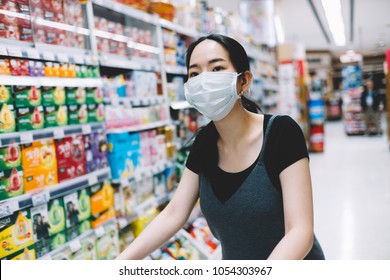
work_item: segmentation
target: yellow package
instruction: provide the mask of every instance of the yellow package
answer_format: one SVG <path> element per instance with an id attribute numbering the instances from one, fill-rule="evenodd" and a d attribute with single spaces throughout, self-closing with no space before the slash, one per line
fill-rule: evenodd
<path id="1" fill-rule="evenodd" d="M 0 219 L 0 259 L 15 253 L 31 245 L 34 243 L 33 234 L 32 222 L 29 210 L 22 210 L 9 216 L 4 217 Z"/>
<path id="2" fill-rule="evenodd" d="M 3 260 L 35 260 L 36 258 L 35 249 L 34 245 L 31 245 L 19 251 L 18 252 L 5 257 Z"/>
<path id="3" fill-rule="evenodd" d="M 25 194 L 33 191 L 38 190 L 54 185 L 58 183 L 57 172 L 57 165 L 54 141 L 52 140 L 48 140 L 46 141 L 42 141 L 34 142 L 30 144 L 26 144 L 22 146 L 22 164 L 24 172 L 24 176 Z"/>

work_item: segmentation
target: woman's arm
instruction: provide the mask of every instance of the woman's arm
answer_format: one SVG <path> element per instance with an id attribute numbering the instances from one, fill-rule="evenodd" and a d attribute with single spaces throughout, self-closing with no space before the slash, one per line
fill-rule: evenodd
<path id="1" fill-rule="evenodd" d="M 116 259 L 143 259 L 159 248 L 177 232 L 186 222 L 199 196 L 198 189 L 198 175 L 190 170 L 185 168 L 178 187 L 172 199 L 168 205 L 142 232 Z"/>
<path id="2" fill-rule="evenodd" d="M 285 235 L 272 252 L 268 259 L 303 259 L 308 253 L 312 247 L 314 235 L 313 230 L 313 213 L 312 190 L 311 180 L 309 166 L 309 162 L 307 158 L 303 158 L 288 167 L 281 172 L 280 179 L 282 188 L 284 209 L 285 229 Z"/>

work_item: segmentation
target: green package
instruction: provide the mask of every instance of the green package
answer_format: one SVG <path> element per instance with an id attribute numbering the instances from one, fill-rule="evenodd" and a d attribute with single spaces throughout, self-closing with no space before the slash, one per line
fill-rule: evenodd
<path id="1" fill-rule="evenodd" d="M 51 249 L 54 250 L 60 247 L 66 243 L 67 241 L 67 239 L 65 231 L 61 231 L 61 232 L 54 234 L 50 237 L 51 241 Z"/>
<path id="2" fill-rule="evenodd" d="M 101 89 L 99 88 L 86 88 L 86 104 L 98 104 L 103 103 L 103 93 Z"/>
<path id="3" fill-rule="evenodd" d="M 50 227 L 49 231 L 51 236 L 55 235 L 56 234 L 65 230 L 65 221 L 66 223 L 65 214 L 64 203 L 62 198 L 63 197 L 52 200 L 50 200 L 48 204 L 48 219 Z"/>
<path id="4" fill-rule="evenodd" d="M 23 194 L 24 192 L 23 172 L 21 166 L 1 171 L 0 172 L 0 201 L 15 197 Z"/>
<path id="5" fill-rule="evenodd" d="M 86 92 L 84 88 L 82 87 L 68 87 L 65 89 L 66 93 L 66 104 L 69 105 L 78 105 L 85 104 L 86 102 Z"/>
<path id="6" fill-rule="evenodd" d="M 102 104 L 88 104 L 88 121 L 89 123 L 98 122 L 103 122 L 105 119 L 104 105 Z"/>
<path id="7" fill-rule="evenodd" d="M 45 118 L 45 127 L 52 127 L 63 126 L 68 124 L 68 120 L 67 107 L 66 105 L 62 105 L 60 106 L 47 106 L 44 108 Z"/>
<path id="8" fill-rule="evenodd" d="M 12 145 L 1 147 L 0 150 L 0 171 L 13 168 L 18 167 L 21 165 L 21 150 L 19 145 L 15 144 L 10 144 Z"/>
<path id="9" fill-rule="evenodd" d="M 35 86 L 14 86 L 13 88 L 13 92 L 15 100 L 14 102 L 16 108 L 21 107 L 27 107 L 34 106 L 34 107 L 42 105 L 42 101 L 41 90 Z"/>
<path id="10" fill-rule="evenodd" d="M 39 129 L 44 128 L 45 121 L 44 120 L 44 113 L 43 106 L 40 106 L 36 107 L 26 107 L 18 108 L 16 109 L 17 115 L 17 121 L 18 131 L 25 131 Z"/>
<path id="11" fill-rule="evenodd" d="M 66 96 L 64 88 L 60 87 L 43 87 L 41 88 L 42 100 L 42 105 L 45 106 L 63 105 L 66 104 Z"/>
<path id="12" fill-rule="evenodd" d="M 88 118 L 87 105 L 83 104 L 85 105 L 69 105 L 68 108 L 68 124 L 84 124 L 88 122 Z"/>

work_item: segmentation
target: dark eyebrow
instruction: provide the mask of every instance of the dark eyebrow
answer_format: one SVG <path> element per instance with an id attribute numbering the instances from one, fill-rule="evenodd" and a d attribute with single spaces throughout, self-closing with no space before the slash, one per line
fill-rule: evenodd
<path id="1" fill-rule="evenodd" d="M 211 60 L 207 63 L 210 64 L 211 64 L 222 61 L 226 61 L 225 59 L 221 58 L 216 58 Z M 193 64 L 189 66 L 189 69 L 198 67 L 198 66 L 197 64 Z"/>

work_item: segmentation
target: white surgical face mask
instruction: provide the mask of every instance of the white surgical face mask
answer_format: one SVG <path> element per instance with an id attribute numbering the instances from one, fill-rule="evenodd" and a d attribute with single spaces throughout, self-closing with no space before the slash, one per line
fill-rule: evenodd
<path id="1" fill-rule="evenodd" d="M 206 117 L 213 121 L 217 121 L 223 119 L 229 114 L 237 100 L 241 97 L 237 93 L 236 87 L 237 77 L 240 75 L 235 72 L 203 72 L 198 75 L 188 80 L 188 81 L 184 86 L 184 91 L 186 99 L 190 104 Z"/>

